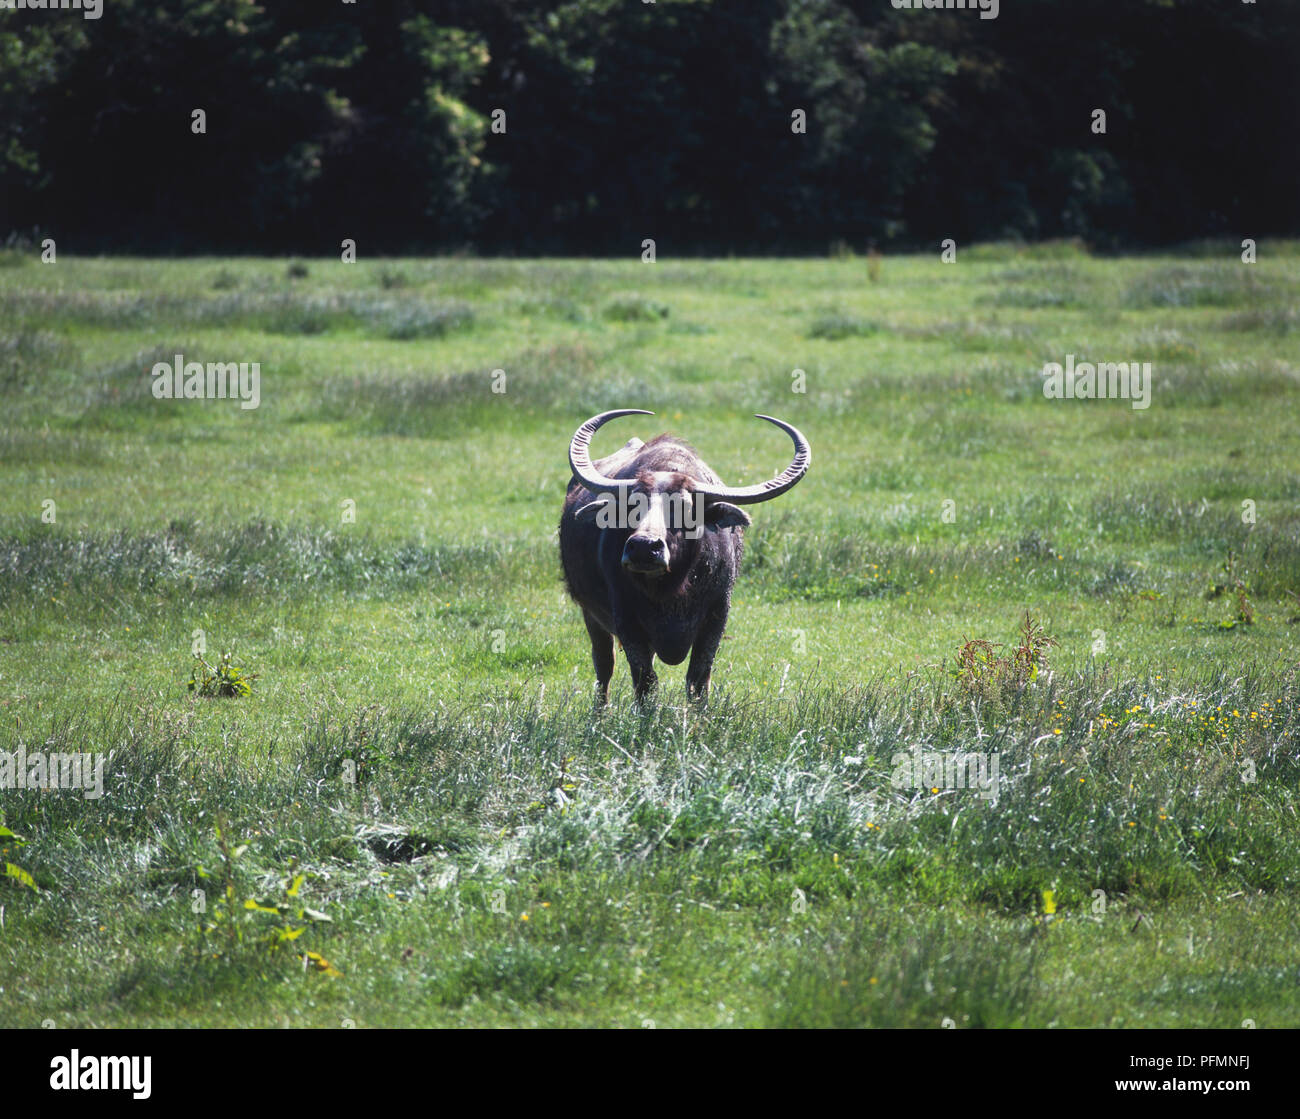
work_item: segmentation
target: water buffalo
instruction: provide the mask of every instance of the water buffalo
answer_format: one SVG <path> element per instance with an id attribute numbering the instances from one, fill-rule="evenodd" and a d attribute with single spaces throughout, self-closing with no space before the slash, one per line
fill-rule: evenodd
<path id="1" fill-rule="evenodd" d="M 743 547 L 743 529 L 752 522 L 740 505 L 760 503 L 785 494 L 805 476 L 812 458 L 809 443 L 794 426 L 769 416 L 758 416 L 784 430 L 795 443 L 793 462 L 778 476 L 762 484 L 739 488 L 725 486 L 691 446 L 663 433 L 647 443 L 633 438 L 617 452 L 593 464 L 588 447 L 593 434 L 608 421 L 626 415 L 653 415 L 638 408 L 599 413 L 577 428 L 568 451 L 574 478 L 568 487 L 559 528 L 560 553 L 568 591 L 581 608 L 590 638 L 597 681 L 597 705 L 606 703 L 615 661 L 613 639 L 617 637 L 627 657 L 638 704 L 657 685 L 653 657 L 675 666 L 691 654 L 686 677 L 689 695 L 703 701 L 707 696 L 712 664 L 725 628 Z"/>

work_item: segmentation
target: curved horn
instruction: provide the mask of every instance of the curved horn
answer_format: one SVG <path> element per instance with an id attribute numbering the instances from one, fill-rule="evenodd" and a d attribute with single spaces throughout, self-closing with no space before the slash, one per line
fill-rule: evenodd
<path id="1" fill-rule="evenodd" d="M 704 494 L 708 499 L 724 501 L 739 505 L 759 503 L 780 496 L 795 486 L 805 475 L 810 465 L 811 451 L 808 441 L 793 425 L 771 416 L 759 414 L 755 417 L 777 425 L 790 436 L 795 446 L 795 453 L 791 464 L 777 477 L 757 485 L 735 488 L 720 485 L 714 486 L 699 482 L 695 483 L 695 492 Z"/>
<path id="2" fill-rule="evenodd" d="M 653 412 L 639 409 L 619 409 L 596 414 L 579 427 L 572 438 L 569 450 L 569 459 L 574 476 L 589 490 L 602 493 L 617 492 L 634 484 L 634 480 L 613 478 L 603 475 L 593 466 L 589 451 L 589 443 L 595 432 L 609 420 L 628 415 L 653 415 Z"/>

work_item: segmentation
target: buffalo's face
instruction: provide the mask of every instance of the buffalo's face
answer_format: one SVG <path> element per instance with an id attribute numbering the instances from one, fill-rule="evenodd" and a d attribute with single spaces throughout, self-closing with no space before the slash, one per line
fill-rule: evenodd
<path id="1" fill-rule="evenodd" d="M 651 580 L 689 568 L 704 532 L 726 528 L 748 526 L 752 521 L 741 508 L 723 501 L 711 500 L 696 490 L 691 477 L 678 473 L 645 471 L 634 482 L 616 493 L 607 493 L 577 511 L 578 519 L 594 519 L 598 528 L 628 532 L 620 560 L 625 571 Z"/>

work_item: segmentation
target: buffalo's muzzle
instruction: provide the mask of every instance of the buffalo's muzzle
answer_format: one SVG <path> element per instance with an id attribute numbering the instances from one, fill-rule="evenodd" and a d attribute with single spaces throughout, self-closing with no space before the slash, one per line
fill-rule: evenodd
<path id="1" fill-rule="evenodd" d="M 665 542 L 661 539 L 634 536 L 628 538 L 623 551 L 622 564 L 625 569 L 639 574 L 664 574 L 668 568 L 668 554 Z"/>

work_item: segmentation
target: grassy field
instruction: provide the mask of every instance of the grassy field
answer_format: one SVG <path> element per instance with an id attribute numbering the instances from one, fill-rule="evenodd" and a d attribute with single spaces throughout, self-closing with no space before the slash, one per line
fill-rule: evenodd
<path id="1" fill-rule="evenodd" d="M 1300 1026 L 1294 947 L 1300 940 L 1300 349 L 1300 244 L 1263 242 L 1255 266 L 1228 243 L 1162 256 L 1096 259 L 1070 245 L 962 248 L 958 258 L 668 262 L 124 260 L 0 258 L 0 752 L 108 752 L 102 799 L 71 790 L 0 790 L 1 861 L 20 870 L 0 880 L 0 1023 L 75 1025 L 1128 1026 Z M 655 409 L 599 433 L 596 454 L 667 429 L 688 438 L 729 484 L 758 483 L 788 463 L 789 440 L 751 413 L 786 417 L 812 440 L 813 469 L 802 485 L 755 514 L 708 710 L 686 705 L 682 667 L 662 670 L 658 703 L 636 711 L 621 656 L 608 711 L 592 714 L 589 646 L 577 610 L 562 593 L 555 538 L 572 430 L 590 414 L 614 406 Z M 1043 364 L 1079 360 L 1152 362 L 1152 403 L 1044 399 Z M 179 353 L 188 361 L 260 363 L 260 403 L 155 399 L 149 369 Z M 997 758 L 997 793 L 894 780 L 913 750 Z M 959 646 L 986 639 L 1008 658 L 1026 611 L 1058 642 L 1036 673 L 957 665 Z M 206 699 L 188 691 L 196 647 L 256 675 L 248 696 Z"/>

